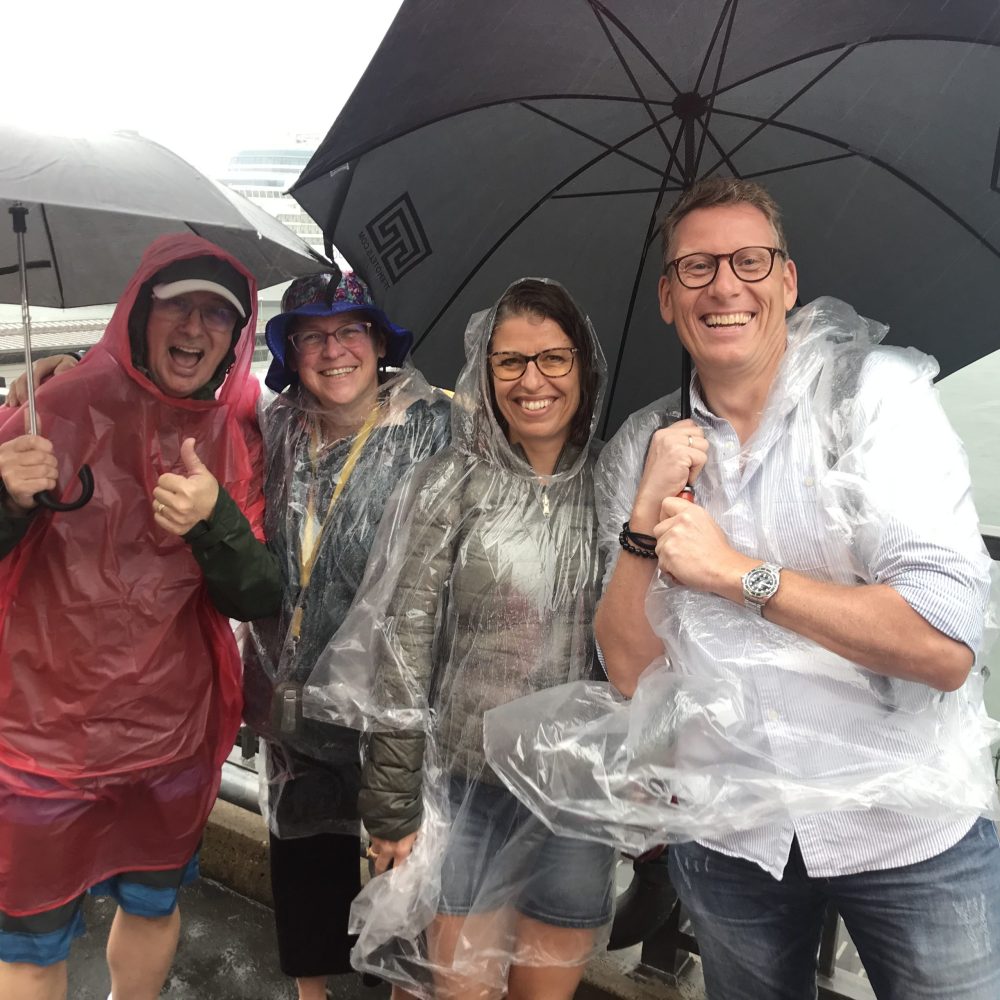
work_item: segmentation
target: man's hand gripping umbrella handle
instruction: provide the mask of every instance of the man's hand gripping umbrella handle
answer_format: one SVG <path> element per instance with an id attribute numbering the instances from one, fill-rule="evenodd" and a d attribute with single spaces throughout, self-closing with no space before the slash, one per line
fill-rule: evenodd
<path id="1" fill-rule="evenodd" d="M 30 315 L 28 306 L 27 267 L 24 242 L 26 230 L 27 206 L 16 204 L 9 207 L 17 244 L 26 368 L 28 375 L 26 382 L 30 434 L 38 434 L 38 423 L 36 411 L 33 380 L 31 376 L 32 362 Z M 93 476 L 89 465 L 83 465 L 78 474 L 82 489 L 80 495 L 74 500 L 66 502 L 57 501 L 48 490 L 36 494 L 35 499 L 40 505 L 54 511 L 65 512 L 81 508 L 92 498 L 94 490 Z"/>

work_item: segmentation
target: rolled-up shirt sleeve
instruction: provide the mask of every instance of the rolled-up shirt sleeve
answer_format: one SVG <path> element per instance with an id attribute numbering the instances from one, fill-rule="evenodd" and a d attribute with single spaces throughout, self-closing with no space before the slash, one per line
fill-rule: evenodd
<path id="1" fill-rule="evenodd" d="M 854 494 L 854 516 L 858 551 L 870 574 L 870 582 L 886 584 L 896 590 L 922 617 L 941 632 L 979 652 L 990 588 L 990 560 L 981 538 L 964 447 L 944 413 L 932 382 L 937 367 L 932 360 L 916 351 L 890 348 L 876 351 L 866 359 L 851 417 L 853 443 L 837 465 Z"/>

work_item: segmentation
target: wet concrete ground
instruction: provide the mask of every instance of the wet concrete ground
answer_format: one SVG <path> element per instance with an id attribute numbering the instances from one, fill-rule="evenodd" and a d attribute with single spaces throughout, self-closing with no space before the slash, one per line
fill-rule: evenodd
<path id="1" fill-rule="evenodd" d="M 171 974 L 161 996 L 167 1000 L 294 1000 L 297 994 L 292 983 L 278 968 L 271 910 L 241 896 L 204 877 L 181 893 L 182 930 L 180 943 Z M 87 935 L 75 943 L 69 966 L 69 1000 L 106 1000 L 110 987 L 103 951 L 116 904 L 110 899 L 86 899 Z M 330 996 L 336 1000 L 387 1000 L 390 990 L 385 986 L 366 988 L 355 974 L 330 978 Z"/>

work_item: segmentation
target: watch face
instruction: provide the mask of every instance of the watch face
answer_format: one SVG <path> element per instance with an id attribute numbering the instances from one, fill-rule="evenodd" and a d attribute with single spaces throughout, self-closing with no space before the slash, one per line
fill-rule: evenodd
<path id="1" fill-rule="evenodd" d="M 772 570 L 766 567 L 757 567 L 746 575 L 744 585 L 745 594 L 752 598 L 766 599 L 772 596 L 776 592 L 779 580 L 778 575 Z"/>

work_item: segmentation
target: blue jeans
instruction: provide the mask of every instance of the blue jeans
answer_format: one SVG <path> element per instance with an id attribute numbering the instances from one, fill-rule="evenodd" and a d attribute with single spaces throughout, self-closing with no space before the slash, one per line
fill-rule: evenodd
<path id="1" fill-rule="evenodd" d="M 825 907 L 829 901 L 842 914 L 878 1000 L 997 1000 L 1000 996 L 1000 844 L 993 822 L 980 818 L 961 841 L 934 858 L 898 868 L 825 878 L 808 877 L 796 841 L 780 882 L 751 862 L 717 853 L 692 842 L 670 847 L 670 874 L 699 942 L 709 1000 L 811 1000 L 816 997 L 816 960 Z"/>

